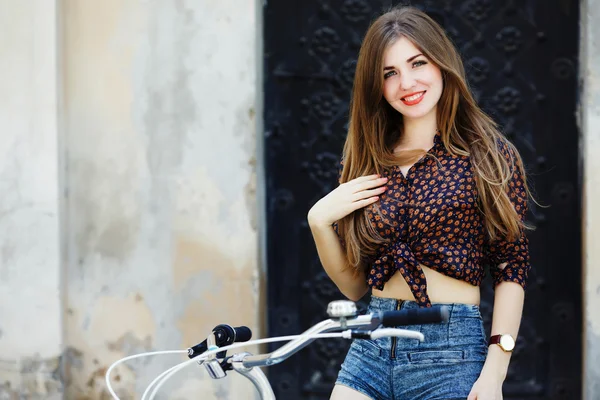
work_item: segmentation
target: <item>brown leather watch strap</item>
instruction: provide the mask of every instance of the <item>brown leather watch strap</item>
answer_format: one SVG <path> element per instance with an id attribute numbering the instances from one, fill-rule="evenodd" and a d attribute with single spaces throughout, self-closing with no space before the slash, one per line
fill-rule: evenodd
<path id="1" fill-rule="evenodd" d="M 490 337 L 489 341 L 489 345 L 498 344 L 500 344 L 500 340 L 502 336 L 502 335 L 498 334 L 500 335 L 494 335 Z"/>

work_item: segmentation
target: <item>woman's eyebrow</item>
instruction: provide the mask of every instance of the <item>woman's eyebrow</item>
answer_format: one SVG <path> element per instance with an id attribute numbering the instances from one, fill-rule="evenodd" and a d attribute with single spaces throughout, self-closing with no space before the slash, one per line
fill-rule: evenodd
<path id="1" fill-rule="evenodd" d="M 418 57 L 424 55 L 421 53 L 418 54 L 413 56 L 409 58 L 408 58 L 406 62 L 409 63 Z M 394 67 L 392 66 L 385 66 L 383 69 L 384 71 L 394 69 Z"/>
<path id="2" fill-rule="evenodd" d="M 412 61 L 419 56 L 424 55 L 421 53 L 418 54 L 413 56 L 408 59 L 407 58 L 407 63 Z"/>

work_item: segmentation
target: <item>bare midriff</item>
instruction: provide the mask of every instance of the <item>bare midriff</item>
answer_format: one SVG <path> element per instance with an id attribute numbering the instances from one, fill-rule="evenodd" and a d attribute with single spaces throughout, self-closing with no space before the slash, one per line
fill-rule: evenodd
<path id="1" fill-rule="evenodd" d="M 480 301 L 480 288 L 469 283 L 444 275 L 425 266 L 421 265 L 427 280 L 427 291 L 432 303 L 458 303 L 479 305 Z M 415 300 L 415 299 L 408 285 L 401 274 L 397 271 L 386 283 L 383 290 L 372 289 L 372 295 L 385 298 L 392 298 L 402 300 Z"/>

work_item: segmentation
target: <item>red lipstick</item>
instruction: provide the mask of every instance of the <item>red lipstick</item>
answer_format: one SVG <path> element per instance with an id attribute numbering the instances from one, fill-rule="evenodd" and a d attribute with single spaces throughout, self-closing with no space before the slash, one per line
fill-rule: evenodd
<path id="1" fill-rule="evenodd" d="M 423 99 L 425 95 L 426 91 L 420 91 L 422 92 L 418 92 L 412 93 L 402 98 L 401 99 L 401 100 L 405 105 L 412 106 L 420 103 Z M 419 96 L 408 101 L 407 98 L 410 98 L 416 95 L 417 95 Z"/>

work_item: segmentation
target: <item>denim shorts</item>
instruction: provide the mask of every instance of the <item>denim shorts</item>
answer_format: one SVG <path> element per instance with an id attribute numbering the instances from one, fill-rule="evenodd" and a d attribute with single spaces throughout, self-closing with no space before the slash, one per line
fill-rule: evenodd
<path id="1" fill-rule="evenodd" d="M 393 338 L 386 337 L 375 340 L 355 339 L 352 344 L 339 372 L 336 384 L 347 386 L 373 399 L 398 400 L 433 400 L 466 399 L 481 371 L 487 354 L 487 345 L 479 307 L 475 305 L 434 303 L 434 305 L 447 305 L 450 311 L 449 322 L 443 323 L 403 326 L 399 327 L 418 331 L 424 334 L 425 341 L 421 342 L 415 339 Z M 372 296 L 367 312 L 419 308 L 416 302 L 377 297 Z"/>

